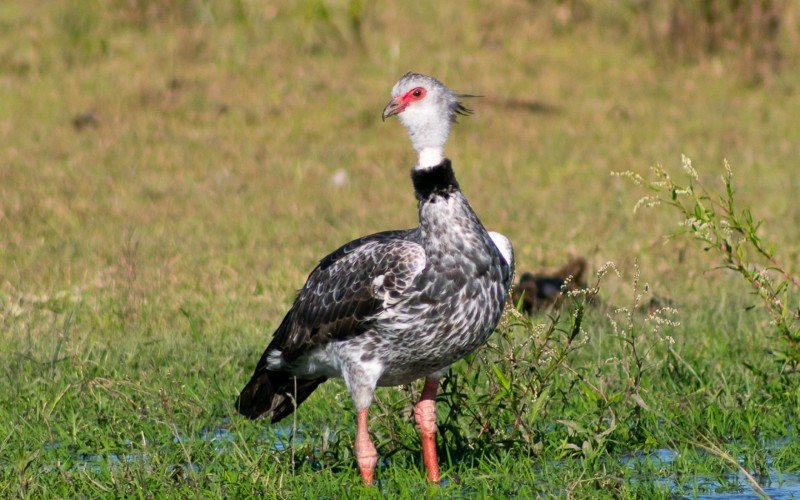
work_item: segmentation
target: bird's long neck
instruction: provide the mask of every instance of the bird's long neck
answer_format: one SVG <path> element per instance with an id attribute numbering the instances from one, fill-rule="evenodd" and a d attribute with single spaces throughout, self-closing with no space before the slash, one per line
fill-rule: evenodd
<path id="1" fill-rule="evenodd" d="M 485 231 L 478 218 L 461 192 L 449 159 L 443 158 L 439 164 L 425 169 L 412 169 L 412 178 L 416 197 L 419 202 L 420 225 L 423 230 L 441 236 L 452 233 L 460 233 L 478 231 Z"/>
<path id="2" fill-rule="evenodd" d="M 419 165 L 412 170 L 412 180 L 414 185 L 416 198 L 421 202 L 426 202 L 438 197 L 448 199 L 450 196 L 459 191 L 459 186 L 452 168 L 450 160 L 446 158 L 441 158 L 437 164 L 421 168 Z"/>
<path id="3" fill-rule="evenodd" d="M 445 159 L 443 156 L 443 147 L 426 147 L 419 150 L 418 155 L 418 162 L 414 169 L 417 170 L 426 170 L 440 165 Z"/>
<path id="4" fill-rule="evenodd" d="M 419 202 L 419 219 L 422 243 L 431 262 L 447 262 L 454 263 L 461 258 L 486 264 L 485 259 L 488 254 L 487 248 L 494 245 L 485 229 L 460 189 L 449 159 L 443 158 L 439 164 L 425 169 L 412 169 L 412 177 L 416 197 Z M 453 260 L 457 254 L 458 259 Z"/>

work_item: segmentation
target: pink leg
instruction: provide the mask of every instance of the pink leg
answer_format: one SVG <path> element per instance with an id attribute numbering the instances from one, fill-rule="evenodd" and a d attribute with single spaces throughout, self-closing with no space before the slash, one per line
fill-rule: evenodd
<path id="1" fill-rule="evenodd" d="M 414 412 L 416 421 L 420 432 L 423 460 L 429 481 L 434 483 L 438 483 L 440 479 L 436 448 L 436 433 L 437 429 L 436 425 L 435 398 L 439 382 L 437 380 L 426 378 L 422 394 L 419 401 L 415 406 Z"/>
<path id="2" fill-rule="evenodd" d="M 361 476 L 364 483 L 372 486 L 374 478 L 374 471 L 378 457 L 377 452 L 369 436 L 368 427 L 368 418 L 367 414 L 368 408 L 358 410 L 357 423 L 357 427 L 355 443 L 355 452 Z"/>

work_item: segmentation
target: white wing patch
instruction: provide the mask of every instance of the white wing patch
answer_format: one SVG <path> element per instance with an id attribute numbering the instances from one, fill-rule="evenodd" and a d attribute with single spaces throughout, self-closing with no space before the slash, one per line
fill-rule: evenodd
<path id="1" fill-rule="evenodd" d="M 267 354 L 267 363 L 268 369 L 276 371 L 283 367 L 284 363 L 281 357 L 282 353 L 280 349 L 274 349 Z"/>
<path id="2" fill-rule="evenodd" d="M 514 262 L 514 254 L 512 245 L 509 239 L 503 235 L 490 230 L 489 235 L 498 249 L 501 255 L 509 266 L 513 268 Z"/>

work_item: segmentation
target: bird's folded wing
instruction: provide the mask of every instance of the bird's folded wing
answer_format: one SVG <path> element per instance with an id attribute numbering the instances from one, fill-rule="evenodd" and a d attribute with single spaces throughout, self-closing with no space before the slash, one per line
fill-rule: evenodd
<path id="1" fill-rule="evenodd" d="M 418 244 L 403 238 L 409 232 L 400 231 L 376 234 L 356 240 L 340 248 L 322 260 L 299 292 L 291 309 L 267 350 L 279 349 L 284 361 L 290 361 L 305 352 L 328 341 L 344 339 L 358 335 L 368 329 L 373 318 L 400 300 L 408 287 L 412 285 L 426 265 L 426 256 L 423 248 Z"/>

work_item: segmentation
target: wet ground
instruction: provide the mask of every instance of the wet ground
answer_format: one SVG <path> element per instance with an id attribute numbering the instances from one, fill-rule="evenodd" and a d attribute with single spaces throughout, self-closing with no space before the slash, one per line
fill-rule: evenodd
<path id="1" fill-rule="evenodd" d="M 649 453 L 638 453 L 622 457 L 620 462 L 631 469 L 633 481 L 653 481 L 669 488 L 675 495 L 699 498 L 728 499 L 753 498 L 758 496 L 745 474 L 741 472 L 709 476 L 674 472 L 673 467 L 680 455 L 671 449 L 658 449 Z M 140 443 L 126 440 L 124 446 L 132 450 L 127 453 L 76 453 L 72 456 L 71 471 L 98 474 L 117 467 L 150 461 L 150 454 L 136 450 L 141 449 Z M 768 497 L 775 499 L 785 499 L 800 498 L 800 472 L 781 473 L 772 466 L 772 460 L 767 456 L 767 472 L 755 478 Z M 204 430 L 195 436 L 177 434 L 170 445 L 177 446 L 200 442 L 211 445 L 217 454 L 229 453 L 236 445 L 252 445 L 252 443 L 238 443 L 239 437 L 224 427 Z M 256 445 L 279 452 L 289 450 L 293 443 L 291 427 L 272 427 Z M 171 468 L 176 476 L 193 473 L 203 474 L 204 464 L 187 461 Z M 60 442 L 45 445 L 45 453 L 56 453 L 63 456 Z M 294 441 L 298 442 L 306 438 L 303 429 L 297 429 Z M 765 445 L 766 450 L 780 448 L 781 442 Z M 58 464 L 53 462 L 48 468 L 56 468 Z"/>

